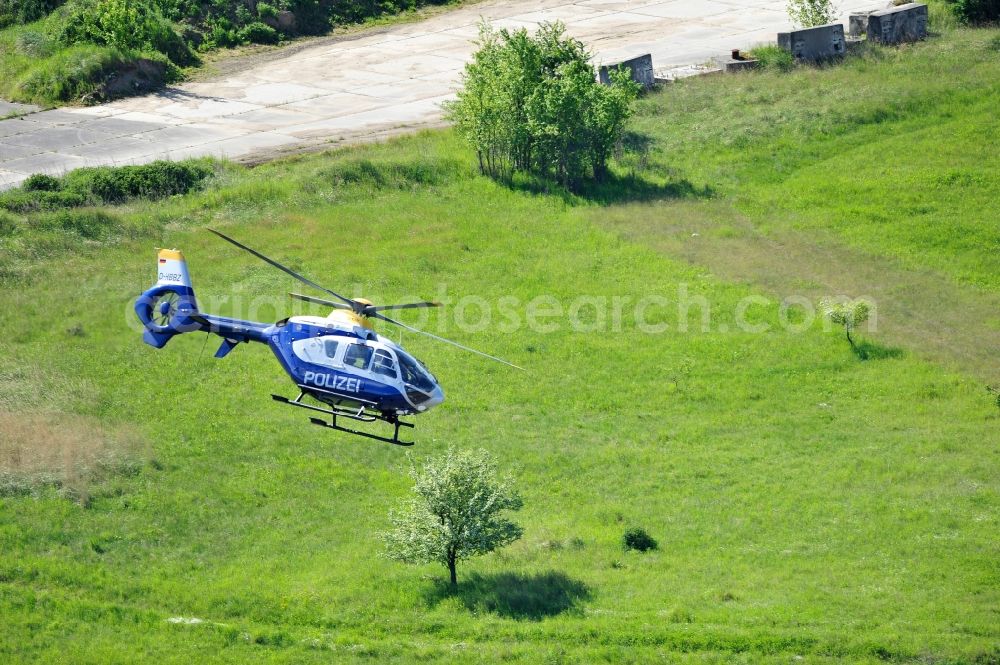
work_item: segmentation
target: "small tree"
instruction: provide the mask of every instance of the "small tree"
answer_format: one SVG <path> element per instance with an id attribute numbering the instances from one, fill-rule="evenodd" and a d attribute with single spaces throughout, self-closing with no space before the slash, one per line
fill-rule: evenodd
<path id="1" fill-rule="evenodd" d="M 491 552 L 520 538 L 523 532 L 521 527 L 505 518 L 502 513 L 508 510 L 517 511 L 523 506 L 510 478 L 497 478 L 496 463 L 487 451 L 457 451 L 450 448 L 445 455 L 428 461 L 422 469 L 411 468 L 415 496 L 390 512 L 391 529 L 382 535 L 388 558 L 408 563 L 440 562 L 449 569 L 451 585 L 457 585 L 456 565 L 459 560 Z"/>
<path id="2" fill-rule="evenodd" d="M 562 23 L 542 24 L 533 36 L 523 29 L 494 31 L 487 23 L 480 27 L 479 48 L 464 71 L 464 84 L 455 101 L 446 105 L 448 117 L 455 122 L 459 132 L 477 153 L 481 173 L 508 181 L 517 170 L 553 177 L 566 187 L 573 187 L 588 175 L 600 180 L 607 172 L 607 162 L 613 148 L 620 140 L 640 88 L 627 71 L 612 72 L 610 87 L 597 82 L 588 52 L 581 42 L 568 36 Z"/>
<path id="3" fill-rule="evenodd" d="M 852 330 L 868 320 L 871 311 L 869 303 L 861 299 L 847 302 L 837 302 L 830 300 L 821 300 L 820 307 L 824 315 L 835 324 L 844 327 L 847 339 L 853 349 L 857 352 L 857 347 L 851 335 Z"/>
<path id="4" fill-rule="evenodd" d="M 829 24 L 835 21 L 838 11 L 831 0 L 788 0 L 787 12 L 793 23 L 801 27 L 806 28 Z"/>

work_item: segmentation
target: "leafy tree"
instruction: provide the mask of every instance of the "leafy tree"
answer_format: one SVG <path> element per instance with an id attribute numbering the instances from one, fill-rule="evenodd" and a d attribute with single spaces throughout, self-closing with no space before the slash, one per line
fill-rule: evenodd
<path id="1" fill-rule="evenodd" d="M 588 176 L 600 179 L 606 174 L 608 159 L 622 135 L 639 88 L 625 69 L 611 73 L 611 86 L 602 86 L 596 81 L 589 54 L 581 42 L 566 35 L 562 23 L 542 24 L 533 37 L 525 29 L 495 31 L 487 23 L 480 26 L 479 48 L 465 70 L 463 87 L 455 101 L 446 107 L 449 117 L 476 152 L 481 172 L 492 177 L 509 180 L 515 171 L 530 172 L 555 179 L 565 186 L 572 187 Z"/>
<path id="2" fill-rule="evenodd" d="M 493 551 L 518 539 L 524 533 L 520 527 L 503 516 L 504 511 L 516 511 L 522 507 L 522 501 L 509 478 L 497 478 L 496 463 L 486 451 L 458 451 L 450 448 L 445 455 L 428 461 L 422 469 L 411 468 L 415 496 L 390 513 L 391 530 L 382 535 L 388 558 L 408 563 L 440 562 L 449 568 L 451 585 L 457 584 L 456 564 L 459 560 Z"/>
<path id="3" fill-rule="evenodd" d="M 806 28 L 829 24 L 836 20 L 838 11 L 831 0 L 788 0 L 787 12 L 792 21 L 798 26 Z"/>
<path id="4" fill-rule="evenodd" d="M 1000 21 L 1000 0 L 948 0 L 954 13 L 964 22 L 972 24 L 995 22 Z"/>
<path id="5" fill-rule="evenodd" d="M 871 310 L 868 302 L 859 299 L 854 301 L 840 302 L 829 300 L 821 301 L 820 308 L 824 315 L 835 324 L 844 327 L 847 339 L 853 349 L 857 352 L 857 346 L 851 335 L 852 330 L 868 320 Z"/>

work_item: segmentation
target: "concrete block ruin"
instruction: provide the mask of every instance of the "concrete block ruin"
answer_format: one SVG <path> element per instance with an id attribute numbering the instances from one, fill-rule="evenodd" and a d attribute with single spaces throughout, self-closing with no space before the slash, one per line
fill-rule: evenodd
<path id="1" fill-rule="evenodd" d="M 885 44 L 895 44 L 923 40 L 927 37 L 928 8 L 926 4 L 910 3 L 871 13 L 868 18 L 867 31 L 867 36 L 870 41 L 875 41 Z"/>
<path id="2" fill-rule="evenodd" d="M 849 15 L 848 26 L 848 36 L 854 38 L 866 36 L 868 27 L 869 16 L 879 10 L 869 10 L 865 11 L 854 12 Z"/>
<path id="3" fill-rule="evenodd" d="M 845 41 L 844 26 L 839 23 L 834 23 L 810 28 L 806 28 L 789 32 L 779 33 L 777 37 L 778 46 L 790 52 L 795 59 L 814 62 L 840 57 L 844 55 L 846 47 Z"/>
<path id="4" fill-rule="evenodd" d="M 632 80 L 638 83 L 647 89 L 652 88 L 655 82 L 652 58 L 651 54 L 645 54 L 634 58 L 616 63 L 612 63 L 600 66 L 599 71 L 599 79 L 602 84 L 609 85 L 610 81 L 609 71 L 622 66 L 629 67 Z"/>
<path id="5" fill-rule="evenodd" d="M 743 71 L 747 71 L 755 69 L 759 66 L 759 61 L 750 57 L 742 52 L 738 49 L 732 49 L 731 53 L 728 58 L 723 58 L 721 62 L 723 68 L 726 73 L 733 73 Z"/>

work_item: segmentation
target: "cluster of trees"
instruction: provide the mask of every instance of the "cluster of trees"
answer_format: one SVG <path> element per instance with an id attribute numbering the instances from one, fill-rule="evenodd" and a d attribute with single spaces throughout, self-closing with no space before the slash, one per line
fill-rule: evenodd
<path id="1" fill-rule="evenodd" d="M 449 117 L 476 152 L 481 172 L 495 178 L 509 180 L 515 172 L 526 172 L 553 178 L 563 185 L 572 188 L 589 176 L 599 180 L 606 174 L 608 161 L 632 113 L 632 104 L 640 90 L 625 68 L 611 72 L 611 86 L 602 86 L 596 80 L 589 54 L 581 42 L 566 35 L 562 23 L 545 24 L 532 36 L 525 30 L 495 30 L 485 23 L 480 28 L 479 49 L 466 67 L 463 88 L 447 109 Z"/>

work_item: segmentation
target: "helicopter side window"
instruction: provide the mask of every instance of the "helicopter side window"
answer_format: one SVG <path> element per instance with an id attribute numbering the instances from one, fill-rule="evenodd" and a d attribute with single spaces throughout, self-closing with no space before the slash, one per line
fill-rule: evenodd
<path id="1" fill-rule="evenodd" d="M 352 344 L 347 347 L 343 361 L 345 365 L 363 370 L 367 369 L 373 354 L 373 348 L 361 344 Z"/>
<path id="2" fill-rule="evenodd" d="M 327 358 L 332 360 L 336 357 L 339 344 L 337 340 L 326 339 L 328 340 L 324 340 L 324 351 Z"/>
<path id="3" fill-rule="evenodd" d="M 374 361 L 372 367 L 372 371 L 376 374 L 384 375 L 392 378 L 396 378 L 397 374 L 394 361 L 389 352 L 382 349 L 377 349 L 374 354 Z"/>

